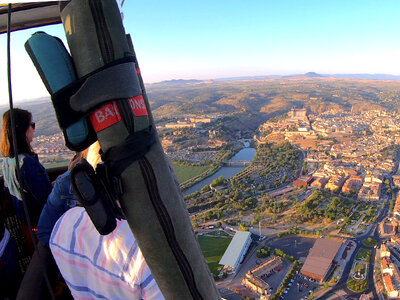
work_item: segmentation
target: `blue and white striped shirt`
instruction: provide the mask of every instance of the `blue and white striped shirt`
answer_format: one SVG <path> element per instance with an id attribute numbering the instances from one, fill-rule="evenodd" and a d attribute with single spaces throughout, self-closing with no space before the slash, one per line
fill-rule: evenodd
<path id="1" fill-rule="evenodd" d="M 72 296 L 76 299 L 164 299 L 148 267 L 133 235 L 126 221 L 117 221 L 117 227 L 113 232 L 105 236 L 99 234 L 90 219 L 84 208 L 76 207 L 67 211 L 57 222 L 52 232 L 49 245 L 60 271 L 71 291 Z"/>

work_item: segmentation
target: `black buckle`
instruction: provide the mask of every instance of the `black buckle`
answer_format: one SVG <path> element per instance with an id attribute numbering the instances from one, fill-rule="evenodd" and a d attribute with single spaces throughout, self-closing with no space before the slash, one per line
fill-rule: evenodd
<path id="1" fill-rule="evenodd" d="M 96 173 L 100 178 L 100 179 L 107 189 L 110 194 L 110 205 L 113 213 L 116 218 L 121 219 L 126 219 L 126 218 L 120 206 L 119 201 L 120 197 L 123 195 L 123 191 L 122 184 L 120 177 L 112 175 L 108 166 L 104 163 L 99 163 L 96 168 Z"/>
<path id="2" fill-rule="evenodd" d="M 121 217 L 122 212 L 114 199 L 115 199 L 110 192 L 110 188 L 104 182 L 102 179 L 102 175 L 97 175 L 91 165 L 85 160 L 81 160 L 71 171 L 71 185 L 80 202 L 87 212 L 95 227 L 101 235 L 106 235 L 112 232 L 116 226 L 116 217 Z"/>

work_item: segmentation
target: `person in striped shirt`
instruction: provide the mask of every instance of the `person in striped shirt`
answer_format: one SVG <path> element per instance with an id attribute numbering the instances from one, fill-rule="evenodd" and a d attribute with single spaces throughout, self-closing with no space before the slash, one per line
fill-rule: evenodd
<path id="1" fill-rule="evenodd" d="M 114 231 L 107 235 L 100 235 L 96 229 L 85 209 L 77 206 L 64 213 L 56 223 L 50 237 L 49 246 L 59 269 L 72 294 L 75 299 L 151 299 L 157 300 L 164 298 L 142 254 L 126 220 L 117 220 L 117 225 Z M 98 153 L 99 146 L 89 148 L 88 161 L 93 165 L 90 158 L 92 152 Z"/>

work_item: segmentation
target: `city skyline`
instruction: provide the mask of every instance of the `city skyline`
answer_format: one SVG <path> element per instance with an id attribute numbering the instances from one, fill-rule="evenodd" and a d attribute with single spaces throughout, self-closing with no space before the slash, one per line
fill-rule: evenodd
<path id="1" fill-rule="evenodd" d="M 379 73 L 400 75 L 400 61 L 397 57 L 400 52 L 400 41 L 397 37 L 400 26 L 396 13 L 399 3 L 394 1 L 387 1 L 379 4 L 375 1 L 278 1 L 254 1 L 247 3 L 236 1 L 217 1 L 188 2 L 178 0 L 165 2 L 154 1 L 148 2 L 124 1 L 123 10 L 125 31 L 131 34 L 145 83 L 176 79 L 211 79 L 229 77 L 300 74 L 312 71 L 324 74 L 347 73 Z M 48 95 L 23 46 L 32 33 L 41 30 L 61 38 L 66 43 L 61 25 L 55 25 L 16 32 L 11 35 L 13 93 L 15 101 L 26 100 Z M 0 104 L 6 104 L 8 100 L 6 73 L 6 35 L 1 35 L 0 40 L 0 67 L 1 93 Z"/>

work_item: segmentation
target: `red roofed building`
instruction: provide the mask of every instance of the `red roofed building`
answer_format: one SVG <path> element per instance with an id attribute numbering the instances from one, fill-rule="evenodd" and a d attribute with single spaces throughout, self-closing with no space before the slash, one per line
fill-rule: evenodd
<path id="1" fill-rule="evenodd" d="M 301 270 L 301 274 L 308 277 L 315 279 L 321 282 L 325 280 L 325 279 L 333 268 L 332 268 L 334 260 L 342 244 L 343 243 L 330 239 L 317 239 L 314 245 L 310 250 L 309 254 Z"/>
<path id="2" fill-rule="evenodd" d="M 399 296 L 399 291 L 394 288 L 394 286 L 392 278 L 393 277 L 388 274 L 384 274 L 383 277 L 384 286 L 385 286 L 387 294 L 389 297 L 390 298 L 395 298 Z"/>
<path id="3" fill-rule="evenodd" d="M 381 266 L 383 275 L 384 274 L 388 274 L 393 275 L 393 269 L 391 268 L 389 260 L 387 258 L 383 258 L 381 261 Z"/>
<path id="4" fill-rule="evenodd" d="M 320 177 L 318 178 L 311 183 L 312 188 L 313 187 L 316 187 L 323 188 L 328 181 L 328 178 L 324 177 Z"/>
<path id="5" fill-rule="evenodd" d="M 301 175 L 301 176 L 297 178 L 294 182 L 294 185 L 297 186 L 308 186 L 311 182 L 313 178 L 312 176 Z"/>
<path id="6" fill-rule="evenodd" d="M 342 192 L 346 194 L 349 194 L 352 190 L 353 188 L 354 192 L 359 193 L 357 192 L 361 189 L 363 182 L 363 177 L 354 175 L 351 175 L 349 179 L 347 179 L 342 188 Z"/>
<path id="7" fill-rule="evenodd" d="M 327 184 L 325 185 L 325 189 L 327 189 L 336 192 L 336 191 L 340 191 L 340 189 L 344 182 L 344 178 L 339 176 L 332 176 L 329 180 Z"/>
<path id="8" fill-rule="evenodd" d="M 350 175 L 357 175 L 357 171 L 353 169 L 346 169 L 345 168 L 344 173 L 346 177 Z"/>

